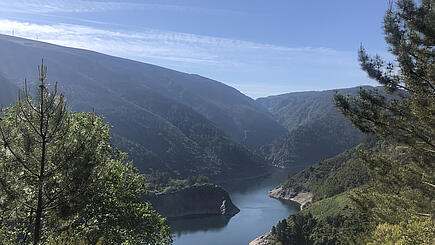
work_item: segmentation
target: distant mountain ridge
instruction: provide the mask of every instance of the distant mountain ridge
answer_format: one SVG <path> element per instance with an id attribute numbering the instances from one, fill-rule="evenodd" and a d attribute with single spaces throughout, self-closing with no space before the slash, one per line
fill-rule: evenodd
<path id="1" fill-rule="evenodd" d="M 102 87 L 109 92 L 119 93 L 123 97 L 135 90 L 133 88 L 119 91 L 120 86 L 146 87 L 152 91 L 190 107 L 211 121 L 226 134 L 252 150 L 270 142 L 286 131 L 280 124 L 275 122 L 271 114 L 254 100 L 235 89 L 220 82 L 196 75 L 181 72 L 153 65 L 107 55 L 87 50 L 64 47 L 36 41 L 18 38 L 0 34 L 1 51 L 4 58 L 8 58 L 10 62 L 3 62 L 0 71 L 12 81 L 21 81 L 26 77 L 32 79 L 35 75 L 35 64 L 40 64 L 40 59 L 44 57 L 52 72 L 48 74 L 53 78 L 67 83 L 71 87 L 75 83 L 87 84 L 90 88 Z"/>
<path id="2" fill-rule="evenodd" d="M 284 167 L 292 165 L 304 166 L 313 164 L 317 161 L 333 156 L 357 145 L 364 139 L 364 135 L 353 126 L 335 107 L 333 103 L 333 97 L 336 91 L 343 94 L 347 94 L 356 95 L 360 87 L 335 90 L 300 92 L 290 93 L 262 98 L 256 100 L 271 112 L 276 120 L 288 129 L 288 133 L 284 136 L 276 140 L 271 144 L 263 146 L 259 152 L 262 154 L 276 166 Z"/>
<path id="3" fill-rule="evenodd" d="M 8 83 L 21 88 L 25 77 L 30 80 L 30 84 L 36 80 L 36 69 L 42 58 L 48 66 L 48 78 L 50 82 L 59 81 L 61 90 L 65 92 L 69 107 L 77 111 L 90 111 L 94 106 L 98 114 L 102 115 L 113 125 L 114 143 L 123 150 L 128 151 L 139 169 L 146 171 L 151 169 L 170 172 L 184 176 L 201 174 L 216 178 L 259 174 L 264 173 L 265 163 L 261 158 L 251 153 L 246 147 L 254 149 L 268 143 L 282 135 L 285 129 L 274 121 L 270 113 L 256 102 L 235 89 L 213 80 L 160 67 L 79 49 L 69 48 L 10 36 L 0 35 L 0 74 L 4 74 L 4 79 L 0 80 L 1 86 Z"/>
<path id="4" fill-rule="evenodd" d="M 258 102 L 270 111 L 278 122 L 283 125 L 290 131 L 300 126 L 309 121 L 315 120 L 324 117 L 326 112 L 335 114 L 339 111 L 335 107 L 333 103 L 333 97 L 336 92 L 343 94 L 349 94 L 353 96 L 357 95 L 360 88 L 372 88 L 369 86 L 357 86 L 359 87 L 326 90 L 322 91 L 313 91 L 295 92 L 259 98 L 255 99 Z"/>

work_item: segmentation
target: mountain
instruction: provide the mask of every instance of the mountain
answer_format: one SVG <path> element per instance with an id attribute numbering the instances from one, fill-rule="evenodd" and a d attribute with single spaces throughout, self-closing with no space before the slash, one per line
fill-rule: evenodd
<path id="1" fill-rule="evenodd" d="M 40 63 L 42 56 L 48 65 L 50 78 L 58 79 L 69 86 L 75 93 L 69 97 L 77 101 L 76 96 L 84 97 L 103 88 L 109 93 L 116 93 L 125 98 L 133 95 L 137 98 L 127 100 L 135 102 L 144 97 L 140 95 L 144 87 L 153 92 L 178 102 L 191 108 L 212 122 L 227 135 L 251 149 L 259 147 L 268 143 L 277 138 L 285 132 L 284 128 L 275 122 L 271 114 L 254 100 L 246 96 L 235 89 L 222 83 L 197 75 L 184 73 L 157 66 L 106 55 L 86 50 L 68 48 L 30 40 L 17 38 L 0 34 L 0 40 L 2 56 L 0 62 L 4 67 L 0 68 L 12 81 L 21 81 L 25 78 L 35 78 L 35 65 Z M 85 85 L 89 94 L 78 94 L 74 91 Z"/>
<path id="2" fill-rule="evenodd" d="M 21 88 L 25 77 L 30 80 L 30 84 L 34 84 L 37 77 L 37 67 L 43 57 L 48 69 L 48 78 L 49 82 L 60 81 L 59 88 L 65 93 L 69 106 L 76 111 L 90 111 L 94 107 L 98 115 L 102 115 L 113 127 L 113 141 L 116 146 L 128 152 L 138 168 L 145 172 L 151 169 L 170 172 L 181 176 L 204 175 L 214 178 L 236 177 L 264 173 L 265 163 L 261 158 L 251 153 L 246 147 L 255 148 L 268 143 L 279 136 L 285 129 L 275 122 L 270 113 L 256 102 L 235 89 L 213 80 L 164 68 L 85 50 L 64 47 L 10 36 L 0 35 L 0 74 L 4 75 L 1 85 L 11 83 Z"/>
<path id="3" fill-rule="evenodd" d="M 288 129 L 288 133 L 284 136 L 267 145 L 263 146 L 260 151 L 263 155 L 275 165 L 284 167 L 291 165 L 298 165 L 303 166 L 312 164 L 318 161 L 335 155 L 357 145 L 364 139 L 364 135 L 353 126 L 335 107 L 333 103 L 333 97 L 336 91 L 343 94 L 357 95 L 359 88 L 348 88 L 350 89 L 330 90 L 317 92 L 317 91 L 291 93 L 257 99 L 257 101 L 271 112 L 276 120 Z"/>
<path id="4" fill-rule="evenodd" d="M 12 102 L 13 101 L 17 99 L 18 87 L 17 87 L 9 81 L 1 74 L 0 75 L 0 83 L 1 87 L 0 92 L 0 106 L 7 106 L 11 104 Z"/>

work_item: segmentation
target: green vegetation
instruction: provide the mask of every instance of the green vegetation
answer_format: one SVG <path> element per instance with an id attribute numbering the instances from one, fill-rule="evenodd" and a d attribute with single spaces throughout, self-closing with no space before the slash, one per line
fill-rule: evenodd
<path id="1" fill-rule="evenodd" d="M 412 203 L 397 195 L 393 195 L 383 192 L 375 192 L 371 185 L 368 167 L 362 157 L 379 154 L 393 156 L 394 160 L 404 163 L 407 159 L 403 157 L 403 149 L 391 146 L 383 141 L 379 141 L 375 138 L 370 138 L 357 147 L 309 167 L 288 179 L 280 186 L 285 189 L 290 189 L 294 192 L 308 191 L 313 193 L 313 203 L 306 207 L 301 212 L 291 216 L 284 222 L 282 221 L 272 229 L 275 244 L 364 244 L 371 242 L 371 244 L 407 244 L 430 244 L 428 239 L 434 239 L 431 225 L 433 221 L 424 217 L 420 217 L 410 214 L 411 225 L 407 223 L 407 219 L 398 223 L 401 225 L 384 223 L 375 220 L 373 214 L 361 210 L 362 199 L 371 200 L 370 204 L 380 207 L 387 208 L 392 210 L 382 210 L 390 218 L 401 219 L 390 200 L 402 200 L 395 204 L 407 205 L 408 210 L 399 210 L 409 212 L 415 209 L 412 205 L 417 207 L 429 204 L 424 200 L 417 200 Z M 408 239 L 418 240 L 420 235 L 428 235 L 425 243 L 415 243 Z M 403 225 L 414 227 L 414 234 L 405 235 L 409 232 Z M 379 215 L 381 209 L 376 208 Z M 389 232 L 391 237 L 384 235 Z"/>
<path id="2" fill-rule="evenodd" d="M 369 226 L 367 217 L 361 214 L 354 206 L 347 192 L 339 195 L 316 202 L 310 205 L 300 212 L 281 221 L 272 228 L 272 244 L 292 245 L 307 244 L 353 244 L 358 243 L 363 244 L 364 238 L 359 234 L 367 232 Z"/>
<path id="3" fill-rule="evenodd" d="M 165 224 L 165 219 L 161 218 L 143 198 L 146 193 L 145 178 L 126 159 L 126 154 L 118 151 L 110 146 L 110 126 L 93 113 L 74 113 L 67 110 L 63 94 L 57 94 L 57 83 L 51 91 L 46 81 L 46 67 L 42 64 L 39 69 L 39 83 L 35 90 L 35 96 L 32 96 L 26 83 L 24 90 L 20 92 L 20 100 L 12 107 L 1 110 L 0 125 L 0 140 L 2 147 L 0 151 L 0 234 L 2 244 L 142 244 L 167 244 L 171 242 L 170 230 Z"/>
<path id="4" fill-rule="evenodd" d="M 434 218 L 435 210 L 435 140 L 435 55 L 433 47 L 435 46 L 434 0 L 423 0 L 418 4 L 411 0 L 399 0 L 389 7 L 385 16 L 384 27 L 387 42 L 391 52 L 396 58 L 397 63 L 387 63 L 378 56 L 370 57 L 361 46 L 359 54 L 362 69 L 372 78 L 376 80 L 383 86 L 383 90 L 368 90 L 361 87 L 358 96 L 335 95 L 335 104 L 352 123 L 362 131 L 376 136 L 380 141 L 371 147 L 362 147 L 358 152 L 359 162 L 352 156 L 346 161 L 349 167 L 341 167 L 340 160 L 353 151 L 343 153 L 335 158 L 336 162 L 328 162 L 333 158 L 318 164 L 294 177 L 285 184 L 290 188 L 304 188 L 314 192 L 317 200 L 301 212 L 279 223 L 272 231 L 275 244 L 291 244 L 295 241 L 304 244 L 435 244 Z M 358 169 L 350 166 L 363 163 L 371 181 L 348 185 L 346 179 L 335 181 L 337 177 L 342 178 Z M 327 165 L 323 170 L 321 164 Z M 335 196 L 339 191 L 345 191 Z M 342 187 L 335 188 L 335 184 Z"/>
<path id="5" fill-rule="evenodd" d="M 172 178 L 170 174 L 166 172 L 161 172 L 155 171 L 150 174 L 145 174 L 145 177 L 149 193 L 159 194 L 163 194 L 177 191 L 188 187 L 206 185 L 210 184 L 209 178 L 203 175 L 197 176 L 190 176 L 184 179 L 180 179 Z"/>
<path id="6" fill-rule="evenodd" d="M 384 28 L 388 45 L 391 52 L 397 59 L 397 64 L 384 62 L 379 56 L 370 57 L 362 46 L 359 55 L 362 68 L 372 78 L 378 81 L 388 93 L 397 93 L 399 98 L 390 98 L 383 95 L 378 91 L 369 91 L 361 89 L 359 96 L 353 98 L 340 95 L 336 95 L 336 105 L 357 127 L 366 132 L 373 133 L 394 147 L 393 154 L 366 154 L 364 158 L 373 179 L 368 190 L 355 196 L 354 200 L 359 206 L 362 212 L 369 214 L 376 223 L 384 223 L 392 225 L 400 225 L 416 216 L 423 219 L 433 217 L 435 210 L 435 204 L 433 200 L 435 196 L 435 57 L 434 48 L 435 43 L 435 14 L 434 10 L 435 4 L 434 0 L 424 0 L 418 4 L 410 0 L 398 0 L 395 6 L 391 5 L 386 14 L 384 22 Z"/>
<path id="7" fill-rule="evenodd" d="M 421 218 L 422 217 L 413 216 L 410 220 L 402 222 L 396 225 L 386 224 L 379 224 L 374 232 L 372 240 L 369 244 L 372 245 L 380 244 L 391 245 L 420 244 L 434 244 L 435 240 L 434 238 L 435 230 L 435 223 L 433 219 Z"/>
<path id="8" fill-rule="evenodd" d="M 376 140 L 371 138 L 358 146 L 332 157 L 319 162 L 312 166 L 306 168 L 302 171 L 290 177 L 281 186 L 286 189 L 291 189 L 295 192 L 311 192 L 313 195 L 313 201 L 316 201 L 339 194 L 346 191 L 360 186 L 367 183 L 369 180 L 369 175 L 367 169 L 359 157 L 359 152 L 364 149 L 371 148 L 381 148 L 380 143 L 376 143 Z"/>
<path id="9" fill-rule="evenodd" d="M 360 132 L 334 107 L 333 98 L 335 91 L 329 90 L 330 91 L 293 93 L 257 99 L 257 101 L 262 104 L 271 111 L 277 121 L 286 126 L 289 131 L 286 135 L 276 140 L 272 143 L 261 148 L 261 153 L 276 166 L 286 167 L 287 166 L 305 166 L 310 165 L 318 161 L 335 155 L 353 147 L 360 143 L 364 138 L 363 134 Z M 359 90 L 356 88 L 339 90 L 348 93 L 355 94 Z"/>

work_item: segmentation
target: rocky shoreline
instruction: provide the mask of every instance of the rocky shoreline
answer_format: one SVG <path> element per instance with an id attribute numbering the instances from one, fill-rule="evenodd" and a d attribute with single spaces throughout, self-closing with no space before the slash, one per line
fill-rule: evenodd
<path id="1" fill-rule="evenodd" d="M 145 200 L 149 201 L 152 205 L 161 215 L 166 217 L 169 219 L 175 219 L 195 216 L 218 215 L 233 216 L 240 211 L 232 202 L 228 193 L 222 187 L 215 185 L 203 185 L 201 186 L 194 186 L 173 192 L 162 194 L 151 194 L 145 197 Z"/>
<path id="2" fill-rule="evenodd" d="M 285 189 L 280 186 L 276 188 L 269 191 L 269 196 L 273 198 L 284 200 L 288 200 L 296 202 L 300 204 L 301 211 L 305 206 L 306 206 L 310 204 L 312 201 L 313 194 L 309 192 L 299 192 L 292 189 Z"/>
<path id="3" fill-rule="evenodd" d="M 271 233 L 269 232 L 257 238 L 249 243 L 249 245 L 269 245 L 270 243 L 270 239 Z"/>

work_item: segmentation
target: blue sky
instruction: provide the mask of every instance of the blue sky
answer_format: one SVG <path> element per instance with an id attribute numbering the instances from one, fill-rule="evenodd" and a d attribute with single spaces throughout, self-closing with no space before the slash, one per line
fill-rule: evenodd
<path id="1" fill-rule="evenodd" d="M 258 97 L 295 91 L 331 89 L 356 86 L 366 84 L 375 84 L 358 68 L 357 51 L 361 42 L 372 53 L 378 53 L 389 58 L 383 36 L 382 27 L 383 16 L 387 5 L 387 0 L 367 0 L 363 1 L 333 0 L 326 1 L 318 0 L 295 1 L 291 0 L 171 0 L 92 1 L 58 0 L 0 0 L 0 33 L 18 36 L 73 47 L 83 48 L 166 67 L 185 72 L 199 74 L 225 83 L 254 98 Z"/>

